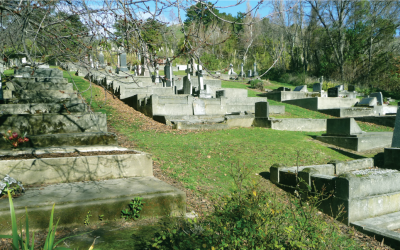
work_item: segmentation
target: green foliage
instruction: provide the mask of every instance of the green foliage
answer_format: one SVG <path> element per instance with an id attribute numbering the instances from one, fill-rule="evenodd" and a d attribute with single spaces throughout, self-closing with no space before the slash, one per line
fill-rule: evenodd
<path id="1" fill-rule="evenodd" d="M 258 89 L 259 90 L 264 91 L 264 84 L 262 80 L 256 79 L 255 80 L 251 80 L 250 83 L 250 87 L 254 89 Z"/>
<path id="2" fill-rule="evenodd" d="M 205 53 L 200 57 L 201 61 L 205 67 L 206 68 L 210 70 L 215 70 L 219 69 L 219 61 L 216 56 L 215 54 L 211 54 Z"/>
<path id="3" fill-rule="evenodd" d="M 239 165 L 232 167 L 231 176 L 234 181 L 234 189 L 230 195 L 221 197 L 215 201 L 214 211 L 202 218 L 192 220 L 188 219 L 183 219 L 161 225 L 163 230 L 155 235 L 152 241 L 147 244 L 154 249 L 289 249 L 339 249 L 345 247 L 357 247 L 356 241 L 341 234 L 339 227 L 334 224 L 327 224 L 317 208 L 322 202 L 330 197 L 322 192 L 312 195 L 307 190 L 308 195 L 296 196 L 287 195 L 287 205 L 279 201 L 277 197 L 263 188 L 256 181 L 246 182 L 251 173 L 251 169 Z M 303 192 L 297 189 L 297 193 Z"/>
<path id="4" fill-rule="evenodd" d="M 90 224 L 90 217 L 92 217 L 91 211 L 88 211 L 87 215 L 85 216 L 84 225 L 87 226 Z"/>
<path id="5" fill-rule="evenodd" d="M 121 211 L 121 218 L 123 218 L 126 220 L 131 219 L 135 220 L 138 219 L 143 208 L 144 202 L 142 202 L 142 198 L 140 197 L 135 197 L 128 205 L 129 208 Z"/>

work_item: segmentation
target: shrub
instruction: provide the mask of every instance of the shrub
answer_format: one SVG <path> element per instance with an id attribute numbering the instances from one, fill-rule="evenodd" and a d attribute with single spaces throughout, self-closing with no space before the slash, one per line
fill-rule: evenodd
<path id="1" fill-rule="evenodd" d="M 329 197 L 322 193 L 314 195 L 300 195 L 296 196 L 288 195 L 287 204 L 279 200 L 277 196 L 261 187 L 256 181 L 247 181 L 250 171 L 244 167 L 236 167 L 232 172 L 236 189 L 228 196 L 220 197 L 214 206 L 214 211 L 204 217 L 192 220 L 177 219 L 161 225 L 161 232 L 156 233 L 152 241 L 148 243 L 151 248 L 156 249 L 334 249 L 356 245 L 354 241 L 342 235 L 338 227 L 333 223 L 327 224 L 317 208 L 321 201 Z M 302 199 L 299 197 L 307 197 Z"/>
<path id="2" fill-rule="evenodd" d="M 264 91 L 264 84 L 262 80 L 256 79 L 255 80 L 251 80 L 250 83 L 250 87 L 254 89 L 258 89 L 262 91 Z"/>

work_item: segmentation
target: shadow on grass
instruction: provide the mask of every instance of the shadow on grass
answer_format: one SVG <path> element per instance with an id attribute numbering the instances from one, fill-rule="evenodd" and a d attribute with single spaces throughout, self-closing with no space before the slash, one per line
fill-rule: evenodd
<path id="1" fill-rule="evenodd" d="M 332 147 L 327 147 L 337 152 L 350 158 L 357 159 L 362 159 L 367 158 L 367 157 L 360 155 L 349 152 L 341 149 Z"/>
<path id="2" fill-rule="evenodd" d="M 269 180 L 270 178 L 270 172 L 260 172 L 259 175 L 265 179 Z"/>

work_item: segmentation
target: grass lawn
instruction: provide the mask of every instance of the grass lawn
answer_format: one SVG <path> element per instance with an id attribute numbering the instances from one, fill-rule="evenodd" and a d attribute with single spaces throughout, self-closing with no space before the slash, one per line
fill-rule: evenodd
<path id="1" fill-rule="evenodd" d="M 93 88 L 93 95 L 92 106 L 94 110 L 107 114 L 107 122 L 121 133 L 129 137 L 137 146 L 141 150 L 153 154 L 153 160 L 158 163 L 166 174 L 183 183 L 185 187 L 202 194 L 215 196 L 229 193 L 232 180 L 228 173 L 231 169 L 232 164 L 244 164 L 248 167 L 253 167 L 253 174 L 255 175 L 261 172 L 269 171 L 269 167 L 275 163 L 281 163 L 292 166 L 296 164 L 297 151 L 301 152 L 300 165 L 321 164 L 334 159 L 343 160 L 349 160 L 364 157 L 359 155 L 345 154 L 317 143 L 311 142 L 311 137 L 322 133 L 279 131 L 262 128 L 241 128 L 225 130 L 211 131 L 183 132 L 179 131 L 167 132 L 143 131 L 137 128 L 141 125 L 134 121 L 126 120 L 118 111 L 104 104 L 104 97 L 98 88 Z M 71 76 L 80 90 L 88 88 L 88 83 L 78 76 Z M 90 102 L 91 92 L 90 90 L 82 94 Z M 63 76 L 69 78 L 65 71 Z"/>

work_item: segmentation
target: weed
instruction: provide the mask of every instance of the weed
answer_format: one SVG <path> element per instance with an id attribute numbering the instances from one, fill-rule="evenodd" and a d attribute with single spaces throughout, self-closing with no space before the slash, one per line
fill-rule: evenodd
<path id="1" fill-rule="evenodd" d="M 104 217 L 104 215 L 98 215 L 98 219 L 101 221 L 103 221 Z"/>
<path id="2" fill-rule="evenodd" d="M 142 202 L 142 198 L 140 197 L 135 197 L 128 205 L 129 208 L 121 211 L 121 218 L 123 218 L 126 220 L 131 219 L 135 220 L 139 218 L 143 207 L 144 202 Z"/>
<path id="3" fill-rule="evenodd" d="M 90 217 L 92 217 L 91 211 L 88 211 L 87 215 L 85 216 L 84 225 L 87 226 L 90 224 Z"/>
<path id="4" fill-rule="evenodd" d="M 323 192 L 312 195 L 307 191 L 307 195 L 294 196 L 288 195 L 288 203 L 284 204 L 278 200 L 277 196 L 261 187 L 259 182 L 248 180 L 252 169 L 237 165 L 232 167 L 231 175 L 235 184 L 235 188 L 230 195 L 221 197 L 215 201 L 214 210 L 210 214 L 198 219 L 180 219 L 159 225 L 164 229 L 155 234 L 153 240 L 147 243 L 152 249 L 329 249 L 356 246 L 356 242 L 341 234 L 338 227 L 327 224 L 322 216 L 318 212 L 317 207 L 323 200 L 329 198 Z M 303 191 L 298 189 L 299 193 Z"/>

